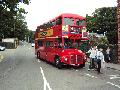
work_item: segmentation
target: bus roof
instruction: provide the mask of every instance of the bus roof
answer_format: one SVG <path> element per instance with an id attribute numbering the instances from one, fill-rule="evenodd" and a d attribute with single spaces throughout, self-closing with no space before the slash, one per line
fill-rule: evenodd
<path id="1" fill-rule="evenodd" d="M 64 13 L 50 20 L 48 20 L 48 22 L 53 21 L 60 17 L 66 17 L 71 18 L 69 17 L 81 19 L 85 19 L 86 18 L 77 14 L 68 13 Z M 42 24 L 44 24 L 48 23 L 46 22 L 44 23 Z"/>
<path id="2" fill-rule="evenodd" d="M 70 17 L 82 19 L 84 19 L 86 18 L 77 14 L 65 13 L 63 14 L 62 14 L 59 16 L 66 17 Z"/>
<path id="3" fill-rule="evenodd" d="M 75 18 L 81 19 L 85 19 L 86 18 L 77 14 L 68 13 L 64 13 L 58 16 L 53 19 L 49 20 L 50 21 L 56 20 L 57 18 L 62 17 Z"/>
<path id="4" fill-rule="evenodd" d="M 42 25 L 55 20 L 60 17 L 64 17 L 73 18 L 83 19 L 82 20 L 86 18 L 77 14 L 68 13 L 64 13 L 60 15 L 54 18 L 55 19 L 47 20 L 49 21 L 42 24 Z M 37 28 L 37 29 L 40 28 L 41 25 L 40 24 Z M 36 31 L 37 31 L 37 30 L 36 29 Z"/>

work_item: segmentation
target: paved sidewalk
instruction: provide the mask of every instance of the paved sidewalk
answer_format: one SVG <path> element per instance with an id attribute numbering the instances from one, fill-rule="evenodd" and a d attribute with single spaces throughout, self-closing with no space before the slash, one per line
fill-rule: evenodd
<path id="1" fill-rule="evenodd" d="M 105 67 L 108 68 L 109 68 L 120 71 L 120 63 L 116 64 L 110 63 L 105 63 Z M 88 57 L 87 64 L 89 64 L 89 59 Z"/>
<path id="2" fill-rule="evenodd" d="M 116 64 L 110 63 L 106 63 L 106 67 L 109 68 L 113 69 L 118 70 L 120 71 L 120 63 Z"/>

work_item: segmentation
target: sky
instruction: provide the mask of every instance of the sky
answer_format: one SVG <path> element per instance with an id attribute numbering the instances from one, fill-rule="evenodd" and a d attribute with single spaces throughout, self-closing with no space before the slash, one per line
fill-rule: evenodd
<path id="1" fill-rule="evenodd" d="M 37 27 L 38 26 L 46 22 L 47 22 L 57 16 L 58 16 L 63 13 L 69 13 L 78 14 L 85 17 L 87 15 L 85 14 L 91 15 L 95 10 L 95 9 L 103 7 L 110 7 L 117 6 L 117 0 L 31 0 L 31 3 L 28 5 L 19 4 L 21 5 L 19 6 L 25 8 L 25 9 L 28 13 L 26 16 L 25 14 L 27 23 L 29 29 L 33 31 L 35 31 Z"/>

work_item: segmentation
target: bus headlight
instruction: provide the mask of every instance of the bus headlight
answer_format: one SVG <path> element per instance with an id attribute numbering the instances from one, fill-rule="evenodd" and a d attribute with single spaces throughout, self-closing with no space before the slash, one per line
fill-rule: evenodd
<path id="1" fill-rule="evenodd" d="M 65 57 L 64 60 L 67 61 L 69 59 Z"/>
<path id="2" fill-rule="evenodd" d="M 87 58 L 85 54 L 84 57 L 85 61 Z"/>
<path id="3" fill-rule="evenodd" d="M 82 53 L 82 51 L 80 50 L 77 51 L 80 53 Z"/>
<path id="4" fill-rule="evenodd" d="M 66 63 L 68 60 L 68 56 L 63 56 L 62 58 Z"/>

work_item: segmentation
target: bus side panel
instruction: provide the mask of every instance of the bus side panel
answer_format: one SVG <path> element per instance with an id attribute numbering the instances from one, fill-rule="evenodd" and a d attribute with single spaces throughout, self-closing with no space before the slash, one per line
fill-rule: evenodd
<path id="1" fill-rule="evenodd" d="M 62 56 L 61 51 L 62 53 L 62 48 L 55 48 L 55 55 L 59 56 L 61 59 Z M 55 57 L 54 56 L 54 58 L 55 58 Z"/>
<path id="2" fill-rule="evenodd" d="M 50 47 L 46 49 L 46 56 L 47 54 L 46 59 L 47 61 L 52 62 L 54 61 L 55 51 L 53 47 Z"/>
<path id="3" fill-rule="evenodd" d="M 56 25 L 58 26 L 53 27 L 55 37 L 56 36 L 61 36 L 62 34 L 62 29 L 61 25 Z"/>
<path id="4" fill-rule="evenodd" d="M 37 42 L 39 41 L 35 40 L 35 56 L 37 54 L 38 44 Z"/>
<path id="5" fill-rule="evenodd" d="M 40 59 L 41 58 L 45 60 L 46 59 L 45 56 L 46 58 L 46 54 L 45 50 L 41 50 L 43 51 L 40 50 Z"/>
<path id="6" fill-rule="evenodd" d="M 39 47 L 40 53 L 40 57 L 45 60 L 46 58 L 46 51 L 45 42 L 43 42 L 43 46 L 41 47 Z"/>

